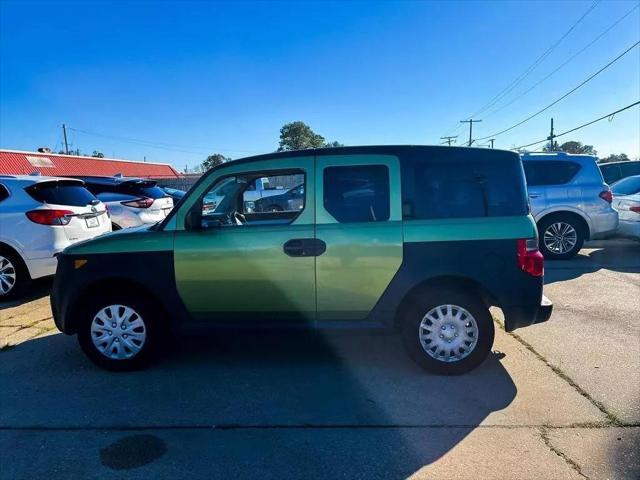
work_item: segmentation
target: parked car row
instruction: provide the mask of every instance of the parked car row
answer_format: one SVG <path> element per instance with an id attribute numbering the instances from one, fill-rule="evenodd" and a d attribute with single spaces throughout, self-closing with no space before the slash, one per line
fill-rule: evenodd
<path id="1" fill-rule="evenodd" d="M 118 177 L 99 177 L 69 178 L 18 175 L 14 176 L 0 176 L 0 301 L 13 298 L 26 291 L 32 280 L 55 274 L 58 255 L 68 246 L 122 228 L 156 223 L 165 218 L 173 206 L 173 200 L 152 181 Z"/>

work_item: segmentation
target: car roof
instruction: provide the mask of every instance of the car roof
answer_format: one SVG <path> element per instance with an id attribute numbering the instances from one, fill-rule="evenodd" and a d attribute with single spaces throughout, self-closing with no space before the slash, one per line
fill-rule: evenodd
<path id="1" fill-rule="evenodd" d="M 609 162 L 600 164 L 598 165 L 602 168 L 606 168 L 610 166 L 626 165 L 631 164 L 640 163 L 640 160 L 628 160 L 626 161 Z"/>
<path id="2" fill-rule="evenodd" d="M 365 146 L 326 147 L 314 149 L 292 150 L 270 153 L 247 157 L 223 163 L 210 169 L 206 173 L 223 169 L 229 166 L 263 160 L 274 160 L 284 158 L 333 155 L 332 156 L 365 154 L 398 155 L 414 153 L 424 153 L 437 154 L 442 156 L 459 157 L 462 153 L 467 160 L 472 157 L 485 158 L 490 155 L 494 157 L 503 156 L 518 156 L 515 152 L 507 150 L 470 147 L 458 147 L 423 145 L 371 145 Z"/>
<path id="3" fill-rule="evenodd" d="M 153 182 L 155 184 L 155 180 L 140 178 L 136 177 L 108 176 L 77 176 L 73 178 L 80 179 L 88 183 L 104 185 L 119 185 L 125 183 L 130 183 L 134 184 L 139 183 L 149 183 Z"/>
<path id="4" fill-rule="evenodd" d="M 524 162 L 525 161 L 548 160 L 559 160 L 574 161 L 579 163 L 584 162 L 593 162 L 597 161 L 597 157 L 593 155 L 581 154 L 574 154 L 563 152 L 524 152 L 526 153 L 520 154 Z"/>
<path id="5" fill-rule="evenodd" d="M 32 175 L 0 175 L 0 180 L 7 180 L 12 182 L 30 184 L 35 184 L 44 182 L 59 181 L 74 181 L 83 184 L 82 180 L 77 178 L 61 177 L 48 176 Z"/>

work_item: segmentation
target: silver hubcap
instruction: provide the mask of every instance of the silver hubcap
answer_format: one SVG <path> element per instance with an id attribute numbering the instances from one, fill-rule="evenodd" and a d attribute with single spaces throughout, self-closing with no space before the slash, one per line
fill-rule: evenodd
<path id="1" fill-rule="evenodd" d="M 577 242 L 577 233 L 573 226 L 564 222 L 556 222 L 549 226 L 544 233 L 543 241 L 546 248 L 553 253 L 563 254 L 572 250 L 575 246 Z"/>
<path id="2" fill-rule="evenodd" d="M 6 258 L 0 255 L 0 294 L 4 295 L 8 293 L 12 290 L 15 284 L 16 280 L 16 272 L 15 268 L 11 262 Z"/>
<path id="3" fill-rule="evenodd" d="M 437 360 L 444 362 L 452 362 L 459 361 L 467 357 L 474 349 L 477 343 L 478 335 L 478 326 L 473 316 L 465 309 L 456 305 L 440 305 L 429 311 L 422 319 L 419 329 L 419 337 L 422 347 L 428 355 Z"/>
<path id="4" fill-rule="evenodd" d="M 119 304 L 106 306 L 96 314 L 91 323 L 91 336 L 93 344 L 102 354 L 111 359 L 120 360 L 132 358 L 140 352 L 144 345 L 146 338 L 146 327 L 142 318 L 136 311 L 129 307 Z"/>

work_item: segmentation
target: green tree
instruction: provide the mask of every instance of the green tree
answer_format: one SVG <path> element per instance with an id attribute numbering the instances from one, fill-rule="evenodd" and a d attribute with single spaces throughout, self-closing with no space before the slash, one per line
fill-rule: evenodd
<path id="1" fill-rule="evenodd" d="M 627 154 L 623 153 L 619 153 L 621 154 L 612 154 L 605 158 L 601 159 L 599 159 L 599 163 L 606 163 L 624 161 L 629 161 L 630 159 Z"/>
<path id="2" fill-rule="evenodd" d="M 96 150 L 94 150 L 92 154 L 92 157 L 99 158 L 104 158 L 104 154 Z"/>
<path id="3" fill-rule="evenodd" d="M 210 155 L 201 163 L 202 171 L 204 172 L 210 169 L 230 160 L 232 160 L 219 153 L 214 154 Z"/>
<path id="4" fill-rule="evenodd" d="M 331 148 L 343 147 L 345 145 L 333 140 L 332 142 L 325 143 L 324 147 Z"/>
<path id="5" fill-rule="evenodd" d="M 597 152 L 592 145 L 586 145 L 581 142 L 577 141 L 568 141 L 559 146 L 559 150 L 567 153 L 576 154 L 583 154 L 596 155 Z"/>
<path id="6" fill-rule="evenodd" d="M 322 135 L 317 134 L 307 125 L 301 121 L 296 121 L 284 125 L 280 130 L 280 138 L 278 151 L 296 150 L 300 150 L 312 148 L 319 148 L 325 146 L 325 139 Z"/>

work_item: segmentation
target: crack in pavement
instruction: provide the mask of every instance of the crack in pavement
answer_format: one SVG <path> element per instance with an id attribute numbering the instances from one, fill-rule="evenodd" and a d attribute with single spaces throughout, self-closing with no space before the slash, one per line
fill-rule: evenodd
<path id="1" fill-rule="evenodd" d="M 543 427 L 539 429 L 541 438 L 549 450 L 555 454 L 560 457 L 574 470 L 583 478 L 590 480 L 582 471 L 580 465 L 559 449 L 553 446 L 545 428 Z"/>

